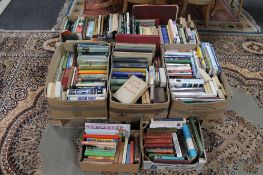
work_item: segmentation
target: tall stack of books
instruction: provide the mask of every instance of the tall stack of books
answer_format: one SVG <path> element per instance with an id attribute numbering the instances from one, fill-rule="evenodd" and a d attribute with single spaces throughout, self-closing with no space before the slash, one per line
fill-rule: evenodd
<path id="1" fill-rule="evenodd" d="M 144 155 L 150 160 L 155 163 L 172 164 L 189 164 L 193 163 L 200 157 L 204 157 L 204 146 L 202 140 L 201 133 L 200 133 L 198 121 L 193 118 L 187 120 L 184 118 L 177 118 L 173 119 L 152 119 L 149 125 L 144 130 L 143 137 L 143 141 Z"/>
<path id="2" fill-rule="evenodd" d="M 130 34 L 153 35 L 158 35 L 158 27 L 155 26 L 158 22 L 157 20 L 153 20 L 133 19 L 128 12 L 123 14 L 118 14 L 118 13 L 107 15 L 100 15 L 96 17 L 89 17 L 79 16 L 76 21 L 71 20 L 67 19 L 64 25 L 62 33 L 62 37 L 66 38 L 70 36 L 73 38 L 81 40 L 83 39 L 88 40 L 109 40 L 113 39 L 116 33 L 121 34 Z M 75 33 L 75 37 L 71 36 Z"/>
<path id="3" fill-rule="evenodd" d="M 47 97 L 52 98 L 56 98 L 64 100 L 75 101 L 85 101 L 102 100 L 106 99 L 107 95 L 108 66 L 109 62 L 109 55 L 110 49 L 108 44 L 104 43 L 80 43 L 76 45 L 76 54 L 67 52 L 61 57 L 60 63 L 55 76 L 54 82 L 49 83 L 47 91 Z"/>
<path id="4" fill-rule="evenodd" d="M 131 135 L 130 124 L 119 124 L 97 123 L 85 123 L 85 130 L 83 135 L 83 139 L 81 143 L 83 152 L 82 153 L 82 162 L 94 163 L 107 164 L 135 164 L 139 163 L 140 159 L 139 132 Z"/>
<path id="5" fill-rule="evenodd" d="M 169 20 L 167 25 L 165 25 L 159 26 L 159 30 L 161 39 L 161 43 L 166 44 L 199 44 L 200 42 L 198 34 L 194 24 L 192 20 L 191 20 L 189 16 L 187 21 L 183 18 L 181 17 L 178 24 L 177 22 L 172 20 L 172 19 Z"/>
<path id="6" fill-rule="evenodd" d="M 111 73 L 110 82 L 111 92 L 115 94 L 113 94 L 113 100 L 116 99 L 123 103 L 141 103 L 145 104 L 157 102 L 166 102 L 165 86 L 166 88 L 166 78 L 164 68 L 161 68 L 161 62 L 160 58 L 155 58 L 155 45 L 145 44 L 133 44 L 117 43 L 113 49 L 112 58 L 112 69 Z"/>
<path id="7" fill-rule="evenodd" d="M 225 100 L 226 94 L 225 90 L 223 86 L 220 82 L 218 78 L 222 70 L 214 51 L 213 47 L 208 43 L 201 43 L 201 49 L 198 45 L 195 49 L 185 52 L 181 52 L 177 50 L 166 50 L 165 55 L 165 59 L 172 95 L 177 99 L 183 102 L 190 103 L 208 102 L 219 101 Z"/>
<path id="8" fill-rule="evenodd" d="M 106 99 L 107 95 L 107 85 L 108 69 L 109 55 L 110 49 L 108 44 L 102 43 L 78 43 L 77 46 L 77 54 L 78 52 L 77 61 L 77 68 L 75 68 L 75 72 L 71 86 L 72 88 L 67 91 L 67 100 L 75 101 L 76 100 L 101 100 Z"/>

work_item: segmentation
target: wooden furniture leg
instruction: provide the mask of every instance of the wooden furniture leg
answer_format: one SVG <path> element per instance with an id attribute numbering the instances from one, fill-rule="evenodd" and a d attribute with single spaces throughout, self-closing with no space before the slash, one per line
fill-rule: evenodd
<path id="1" fill-rule="evenodd" d="M 206 27 L 208 27 L 208 23 L 210 15 L 210 2 L 207 6 L 206 4 L 206 10 L 205 14 L 206 12 L 205 17 L 205 23 Z"/>
<path id="2" fill-rule="evenodd" d="M 237 16 L 239 19 L 243 6 L 244 0 L 240 0 L 239 9 Z"/>
<path id="3" fill-rule="evenodd" d="M 211 16 L 215 16 L 214 15 L 216 12 L 218 4 L 218 0 L 215 0 L 215 4 L 214 5 L 212 13 L 211 11 Z"/>
<path id="4" fill-rule="evenodd" d="M 124 13 L 127 12 L 128 4 L 128 0 L 124 0 L 123 4 L 123 8 L 122 12 Z"/>
<path id="5" fill-rule="evenodd" d="M 237 18 L 239 18 L 243 7 L 244 0 L 239 0 L 239 9 L 237 14 Z M 231 0 L 230 4 L 233 9 L 234 7 L 234 0 Z"/>
<path id="6" fill-rule="evenodd" d="M 185 2 L 184 1 L 181 13 L 181 15 L 182 17 L 185 13 L 186 9 L 188 5 L 188 4 L 189 3 Z"/>

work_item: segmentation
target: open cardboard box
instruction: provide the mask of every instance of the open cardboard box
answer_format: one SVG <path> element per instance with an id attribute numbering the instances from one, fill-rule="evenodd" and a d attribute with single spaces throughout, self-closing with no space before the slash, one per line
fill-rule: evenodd
<path id="1" fill-rule="evenodd" d="M 179 172 L 194 171 L 201 172 L 207 160 L 206 152 L 204 150 L 204 154 L 196 159 L 195 158 L 194 163 L 190 164 L 187 164 L 190 162 L 186 160 L 181 162 L 183 162 L 184 163 L 174 164 L 156 163 L 151 161 L 144 153 L 144 150 L 143 141 L 145 129 L 147 129 L 147 127 L 149 127 L 150 122 L 145 120 L 142 120 L 140 124 L 141 139 L 140 137 L 141 142 L 142 162 L 142 169 L 145 170 L 164 170 L 170 169 Z M 198 123 L 198 131 L 201 137 L 201 140 L 204 147 L 204 141 L 199 122 Z"/>
<path id="2" fill-rule="evenodd" d="M 112 98 L 113 94 L 110 89 L 110 79 L 112 71 L 112 69 L 111 68 L 108 85 L 109 97 L 109 116 L 110 121 L 117 122 L 125 122 L 129 123 L 139 121 L 141 120 L 141 118 L 145 119 L 145 120 L 153 118 L 167 118 L 168 112 L 169 112 L 170 100 L 170 94 L 168 86 L 168 83 L 166 87 L 165 86 L 166 96 L 166 102 L 162 103 L 141 104 L 124 104 L 113 100 Z M 163 66 L 163 60 L 161 59 Z M 129 43 L 131 42 L 126 42 Z M 153 44 L 155 43 L 150 43 Z"/>
<path id="3" fill-rule="evenodd" d="M 171 92 L 171 103 L 168 118 L 187 117 L 192 116 L 196 116 L 199 120 L 208 119 L 216 119 L 222 120 L 224 117 L 224 112 L 228 104 L 232 98 L 233 93 L 226 77 L 224 73 L 224 71 L 222 71 L 222 72 L 218 78 L 223 85 L 226 91 L 227 96 L 225 101 L 221 101 L 202 103 L 184 103 L 177 100 L 174 97 Z M 194 45 L 163 45 L 162 52 L 164 58 L 164 54 L 165 50 L 169 49 L 180 50 L 189 50 L 194 49 L 197 47 Z"/>
<path id="4" fill-rule="evenodd" d="M 138 163 L 132 164 L 103 164 L 91 163 L 83 161 L 83 155 L 84 151 L 83 146 L 80 146 L 80 152 L 79 159 L 80 169 L 85 172 L 111 172 L 128 173 L 138 173 L 140 169 L 141 159 L 142 158 L 140 158 Z M 135 134 L 136 133 L 140 133 L 140 131 L 133 130 L 132 129 L 131 134 L 133 137 Z"/>
<path id="5" fill-rule="evenodd" d="M 58 119 L 78 119 L 76 118 L 83 119 L 107 119 L 108 113 L 108 100 L 106 96 L 106 99 L 102 100 L 88 101 L 69 101 L 60 99 L 52 98 L 47 98 L 50 114 L 51 114 L 53 118 Z M 60 44 L 57 48 L 53 56 L 50 64 L 48 69 L 48 73 L 46 81 L 45 93 L 45 95 L 47 90 L 47 86 L 49 82 L 53 82 L 56 74 L 57 68 L 59 67 L 60 61 L 64 53 L 68 51 L 69 52 L 75 52 L 74 47 L 76 43 L 89 43 L 92 41 L 68 41 L 68 42 Z M 108 66 L 107 71 L 110 70 Z M 110 54 L 109 57 L 110 58 Z"/>

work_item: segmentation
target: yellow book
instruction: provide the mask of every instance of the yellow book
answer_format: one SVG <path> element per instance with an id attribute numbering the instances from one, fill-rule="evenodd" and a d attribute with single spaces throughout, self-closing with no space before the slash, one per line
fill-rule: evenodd
<path id="1" fill-rule="evenodd" d="M 79 74 L 107 74 L 107 70 L 79 70 Z"/>
<path id="2" fill-rule="evenodd" d="M 172 36 L 170 31 L 169 30 L 168 24 L 167 26 L 166 26 L 169 39 L 169 43 L 172 44 L 173 43 L 172 40 Z"/>
<path id="3" fill-rule="evenodd" d="M 144 68 L 113 68 L 112 71 L 115 72 L 137 72 L 146 73 L 146 69 Z"/>

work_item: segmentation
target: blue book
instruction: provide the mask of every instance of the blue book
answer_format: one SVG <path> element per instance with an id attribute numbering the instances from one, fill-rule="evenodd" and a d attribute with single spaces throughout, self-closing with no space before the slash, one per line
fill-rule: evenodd
<path id="1" fill-rule="evenodd" d="M 130 144 L 128 144 L 127 148 L 126 159 L 125 164 L 130 164 Z"/>
<path id="2" fill-rule="evenodd" d="M 147 76 L 143 73 L 139 72 L 112 72 L 112 76 L 115 77 L 125 77 L 123 78 L 127 77 L 126 78 L 131 76 L 134 75 L 139 78 L 144 78 Z"/>
<path id="3" fill-rule="evenodd" d="M 191 57 L 191 63 L 192 73 L 193 77 L 196 77 L 197 73 L 197 68 L 193 57 Z"/>
<path id="4" fill-rule="evenodd" d="M 195 150 L 191 134 L 189 128 L 187 124 L 184 124 L 182 128 L 184 138 L 186 142 L 187 148 L 187 153 L 190 158 L 195 158 L 197 155 L 196 150 Z"/>
<path id="5" fill-rule="evenodd" d="M 164 44 L 169 44 L 170 43 L 168 34 L 166 26 L 161 26 L 162 35 Z"/>

